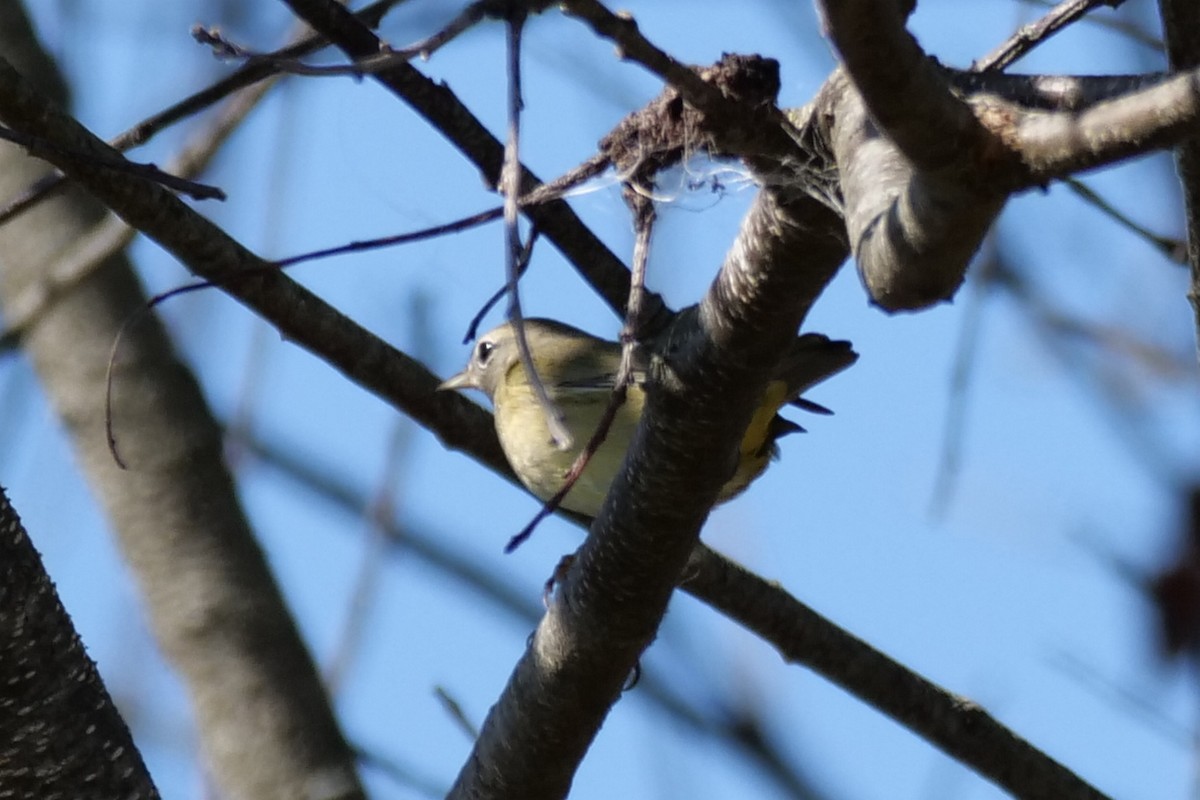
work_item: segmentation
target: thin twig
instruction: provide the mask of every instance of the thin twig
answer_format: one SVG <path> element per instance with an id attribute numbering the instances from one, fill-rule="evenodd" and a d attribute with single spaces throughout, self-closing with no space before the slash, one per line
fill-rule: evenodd
<path id="1" fill-rule="evenodd" d="M 118 157 L 108 157 L 99 153 L 82 154 L 68 151 L 44 139 L 27 135 L 0 125 L 0 138 L 23 147 L 32 154 L 39 157 L 52 153 L 77 161 L 84 165 L 127 173 L 156 182 L 178 193 L 184 194 L 198 200 L 212 199 L 225 200 L 226 194 L 219 188 L 171 175 L 151 163 L 141 163 Z"/>
<path id="2" fill-rule="evenodd" d="M 204 280 L 174 288 L 149 298 L 143 306 L 124 320 L 113 342 L 106 368 L 105 385 L 105 429 L 109 451 L 116 465 L 123 470 L 129 469 L 118 449 L 113 420 L 113 390 L 116 359 L 125 335 L 132 326 L 144 318 L 154 307 L 168 299 L 215 286 L 211 281 Z"/>
<path id="3" fill-rule="evenodd" d="M 507 62 L 508 88 L 507 118 L 508 134 L 506 138 L 504 165 L 501 174 L 501 186 L 504 197 L 505 249 L 504 247 L 508 294 L 507 316 L 513 327 L 521 363 L 535 396 L 545 416 L 549 432 L 556 446 L 561 450 L 568 450 L 573 444 L 573 439 L 566 427 L 564 413 L 554 405 L 539 375 L 531 353 L 523 323 L 519 292 L 520 264 L 525 249 L 522 245 L 519 228 L 519 203 L 521 172 L 519 147 L 520 135 L 520 117 L 523 106 L 521 91 L 520 64 L 521 35 L 525 19 L 524 11 L 517 7 L 509 18 L 507 28 Z"/>
<path id="4" fill-rule="evenodd" d="M 1154 35 L 1135 24 L 1116 17 L 1098 16 L 1089 16 L 1083 21 L 1097 27 L 1107 28 L 1128 37 L 1131 41 L 1162 53 L 1165 49 L 1165 44 L 1162 38 Z M 1051 8 L 1056 4 L 1050 0 L 1023 0 L 1023 2 L 1045 8 Z"/>
<path id="5" fill-rule="evenodd" d="M 406 233 L 353 242 L 344 245 L 307 252 L 273 262 L 277 267 L 284 268 L 317 259 L 405 244 L 447 234 L 457 233 L 502 218 L 504 214 L 504 206 L 498 206 L 453 221 Z M 539 204 L 557 200 L 570 190 L 603 171 L 608 167 L 608 160 L 600 156 L 594 156 L 554 181 L 543 184 L 520 198 L 517 206 L 523 210 Z"/>
<path id="6" fill-rule="evenodd" d="M 469 324 L 462 342 L 464 344 L 471 342 L 477 337 L 478 329 L 487 313 L 509 293 L 508 280 L 482 305 Z M 539 238 L 539 230 L 535 227 L 530 230 L 530 235 L 524 246 L 522 253 L 518 261 L 518 281 L 523 277 L 530 263 L 534 246 Z"/>
<path id="7" fill-rule="evenodd" d="M 465 733 L 469 741 L 473 742 L 479 735 L 478 726 L 468 718 L 460 703 L 442 686 L 434 686 L 434 694 L 450 716 Z"/>
<path id="8" fill-rule="evenodd" d="M 208 46 L 219 59 L 243 59 L 246 66 L 264 64 L 274 71 L 310 77 L 345 76 L 360 78 L 393 68 L 398 63 L 407 62 L 417 57 L 427 59 L 437 50 L 488 16 L 491 4 L 485 0 L 479 0 L 466 8 L 447 25 L 430 36 L 406 47 L 398 48 L 383 45 L 377 54 L 358 59 L 348 64 L 314 65 L 304 62 L 298 57 L 285 57 L 275 53 L 258 52 L 234 43 L 216 28 L 194 25 L 190 34 L 198 43 Z"/>
<path id="9" fill-rule="evenodd" d="M 1122 226 L 1144 240 L 1173 262 L 1183 265 L 1187 265 L 1187 244 L 1182 240 L 1157 234 L 1127 216 L 1079 179 L 1069 177 L 1063 181 L 1069 189 Z"/>
<path id="10" fill-rule="evenodd" d="M 142 144 L 166 128 L 213 105 L 239 90 L 278 74 L 266 63 L 241 67 L 231 75 L 145 119 L 109 141 L 111 147 L 122 152 Z M 61 191 L 68 180 L 61 174 L 53 174 L 41 179 L 0 209 L 0 225 Z M 329 45 L 328 41 L 318 34 L 308 33 L 309 27 L 302 24 L 297 26 L 296 42 L 276 52 L 276 56 L 283 58 L 299 56 Z M 407 0 L 378 0 L 354 14 L 365 26 L 376 27 L 389 9 Z"/>
<path id="11" fill-rule="evenodd" d="M 1003 70 L 1023 56 L 1099 6 L 1119 7 L 1126 0 L 1063 0 L 1037 21 L 1023 26 L 1004 43 L 987 55 L 973 63 L 972 71 Z"/>
<path id="12" fill-rule="evenodd" d="M 633 379 L 634 354 L 644 321 L 642 317 L 645 276 L 650 237 L 655 216 L 654 205 L 648 193 L 635 191 L 627 184 L 626 199 L 634 213 L 635 227 L 635 242 L 630 296 L 627 306 L 627 316 L 621 332 L 622 354 L 609 402 L 592 435 L 569 469 L 559 490 L 547 500 L 528 524 L 508 541 L 504 553 L 511 553 L 530 537 L 540 522 L 556 511 L 581 476 L 591 459 L 605 441 L 617 414 L 627 398 L 628 389 Z"/>
<path id="13" fill-rule="evenodd" d="M 501 218 L 503 214 L 503 207 L 497 207 L 449 222 L 410 232 L 371 239 L 357 241 L 342 245 L 303 253 L 273 262 L 276 267 L 284 268 L 319 259 L 416 242 L 448 234 L 461 232 L 485 223 Z"/>

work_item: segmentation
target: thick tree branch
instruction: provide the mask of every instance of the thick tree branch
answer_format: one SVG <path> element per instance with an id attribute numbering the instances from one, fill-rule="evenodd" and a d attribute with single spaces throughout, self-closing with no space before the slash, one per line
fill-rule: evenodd
<path id="1" fill-rule="evenodd" d="M 504 464 L 503 454 L 495 442 L 460 441 L 458 418 L 474 405 L 458 395 L 434 392 L 440 380 L 426 368 L 357 325 L 246 248 L 167 191 L 141 179 L 64 159 L 55 165 L 129 223 L 159 243 L 191 271 L 217 285 L 279 329 L 282 335 L 328 362 L 357 384 L 403 407 L 422 425 L 443 433 L 448 447 L 473 446 L 487 452 L 491 464 Z M 32 91 L 6 61 L 0 60 L 0 117 L 15 128 L 27 127 L 48 138 L 56 137 L 76 152 L 85 153 L 92 148 L 107 149 L 107 145 Z"/>
<path id="2" fill-rule="evenodd" d="M 1191 271 L 1191 287 L 1187 296 L 1194 309 L 1197 344 L 1200 348 L 1200 139 L 1193 138 L 1177 147 L 1175 155 L 1185 203 L 1188 258 Z M 1190 0 L 1159 0 L 1170 66 L 1175 71 L 1194 71 L 1200 68 L 1200 5 Z"/>
<path id="3" fill-rule="evenodd" d="M 22 341 L 70 434 L 88 478 L 105 507 L 117 538 L 139 581 L 158 642 L 185 678 L 214 778 L 230 798 L 360 797 L 352 754 L 341 735 L 316 672 L 239 505 L 222 458 L 222 440 L 192 376 L 177 359 L 155 318 L 146 317 L 130 331 L 116 366 L 115 422 L 132 469 L 118 470 L 105 446 L 104 375 L 109 346 L 123 322 L 143 308 L 145 299 L 126 259 L 113 255 L 44 310 L 25 332 Z M 0 273 L 0 299 L 6 303 L 40 281 L 66 243 L 85 237 L 105 210 L 77 189 L 42 204 L 0 229 L 6 266 Z M 58 166 L 121 209 L 129 221 L 152 219 L 161 227 L 197 216 L 164 188 L 136 176 L 108 171 L 90 159 L 63 158 Z M 0 62 L 0 119 L 57 144 L 65 152 L 85 154 L 106 148 L 29 87 L 7 62 Z M 0 197 L 20 190 L 49 173 L 46 165 L 7 147 L 0 148 Z M 16 3 L 2 2 L 2 35 L 32 37 Z M 219 243 L 201 238 L 201 251 L 210 254 Z"/>
<path id="4" fill-rule="evenodd" d="M 829 34 L 856 89 L 869 109 L 872 119 L 918 171 L 935 174 L 944 170 L 959 171 L 963 152 L 976 152 L 990 137 L 965 102 L 950 92 L 936 64 L 929 59 L 905 28 L 905 18 L 898 0 L 823 0 L 820 4 L 827 22 Z"/>
<path id="5" fill-rule="evenodd" d="M 963 100 L 951 93 L 938 68 L 927 58 L 905 27 L 900 4 L 894 0 L 849 0 L 821 3 L 831 38 L 842 58 L 852 86 L 839 91 L 837 74 L 832 80 L 834 91 L 833 128 L 830 135 L 841 176 L 847 229 L 861 276 L 873 301 L 888 310 L 914 310 L 951 297 L 963 280 L 966 266 L 1004 202 L 1005 194 L 964 178 L 970 166 L 963 155 L 996 149 L 988 132 Z"/>
<path id="6" fill-rule="evenodd" d="M 4 491 L 0 488 L 0 685 L 4 686 L 0 706 L 0 795 L 16 799 L 79 797 L 83 793 L 96 800 L 156 800 L 160 798 L 126 726 L 78 636 L 35 549 Z"/>
<path id="7" fill-rule="evenodd" d="M 1160 73 L 1151 73 L 1132 75 L 1033 75 L 991 72 L 972 72 L 942 66 L 940 71 L 952 90 L 966 96 L 982 94 L 992 95 L 1026 109 L 1052 111 L 1079 112 L 1104 101 L 1114 99 L 1161 83 L 1167 75 Z"/>
<path id="8" fill-rule="evenodd" d="M 640 655 L 652 639 L 680 573 L 697 542 L 699 529 L 732 467 L 735 450 L 771 369 L 792 338 L 810 303 L 833 274 L 845 254 L 841 241 L 833 236 L 823 254 L 794 222 L 790 207 L 771 190 L 762 191 L 721 272 L 700 307 L 684 313 L 661 340 L 645 413 L 623 467 L 599 514 L 505 690 L 485 722 L 482 733 L 450 796 L 455 797 L 560 797 L 566 794 L 576 767 Z M 797 204 L 831 215 L 825 207 L 804 197 Z"/>
<path id="9" fill-rule="evenodd" d="M 800 798 L 818 796 L 804 775 L 783 756 L 777 742 L 761 736 L 750 738 L 742 735 L 741 721 L 715 708 L 699 708 L 679 694 L 669 677 L 660 675 L 650 668 L 642 667 L 636 687 L 637 695 L 672 721 L 736 750 L 751 764 L 763 770 L 785 793 Z M 544 610 L 528 591 L 515 585 L 510 575 L 487 568 L 447 544 L 452 539 L 445 532 L 411 528 L 388 517 L 378 521 L 393 553 L 402 558 L 416 557 L 525 626 L 535 625 Z M 245 432 L 234 432 L 233 445 L 246 448 L 250 454 L 309 492 L 314 493 L 355 518 L 364 514 L 372 502 L 365 492 L 307 458 Z M 728 575 L 736 572 L 736 568 L 710 549 L 699 545 L 692 559 L 706 565 L 710 574 Z M 750 573 L 724 581 L 718 588 L 738 592 L 743 580 L 753 582 L 757 578 Z M 490 413 L 479 408 L 480 437 L 495 433 Z M 511 471 L 502 474 L 517 490 L 526 491 Z M 697 582 L 700 593 L 714 582 Z M 587 521 L 574 520 L 585 528 Z"/>
<path id="10" fill-rule="evenodd" d="M 894 661 L 807 607 L 777 586 L 745 571 L 741 566 L 698 550 L 683 588 L 706 598 L 721 597 L 720 610 L 775 646 L 787 662 L 804 665 L 882 711 L 1018 798 L 1051 800 L 1095 800 L 1105 796 L 1000 723 L 968 699 L 951 694 Z"/>
<path id="11" fill-rule="evenodd" d="M 860 273 L 873 301 L 888 310 L 914 310 L 951 297 L 964 279 L 966 267 L 1005 202 L 1005 194 L 955 175 L 916 170 L 894 142 L 875 127 L 859 94 L 835 76 L 824 88 L 817 104 L 831 103 L 832 129 L 827 132 L 839 170 L 846 226 Z"/>
<path id="12" fill-rule="evenodd" d="M 1162 148 L 1188 137 L 1200 119 L 1200 77 L 1190 72 L 1127 95 L 1091 105 L 1075 113 L 1031 109 L 991 95 L 955 96 L 944 76 L 905 30 L 896 0 L 849 0 L 823 3 L 831 35 L 862 102 L 835 95 L 831 135 L 843 181 L 847 227 L 860 272 L 875 302 L 890 310 L 917 309 L 950 297 L 961 283 L 970 258 L 1009 195 L 1070 174 Z M 884 176 L 884 192 L 869 185 L 871 176 Z"/>
<path id="13" fill-rule="evenodd" d="M 1166 79 L 1155 85 L 1125 96 L 1099 103 L 1077 114 L 1032 111 L 1018 115 L 1015 124 L 1011 124 L 1012 108 L 988 109 L 985 101 L 980 112 L 994 118 L 995 128 L 1020 160 L 1021 169 L 995 179 L 994 184 L 1018 190 L 1043 185 L 1051 180 L 1169 147 L 1191 138 L 1200 127 L 1200 71 L 1189 71 Z"/>

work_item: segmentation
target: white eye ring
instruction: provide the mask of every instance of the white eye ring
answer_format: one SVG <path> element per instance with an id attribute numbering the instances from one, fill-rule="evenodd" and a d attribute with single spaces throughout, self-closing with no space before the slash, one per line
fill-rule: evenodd
<path id="1" fill-rule="evenodd" d="M 485 366 L 490 359 L 495 349 L 495 344 L 488 340 L 483 340 L 476 346 L 476 362 L 481 366 Z"/>

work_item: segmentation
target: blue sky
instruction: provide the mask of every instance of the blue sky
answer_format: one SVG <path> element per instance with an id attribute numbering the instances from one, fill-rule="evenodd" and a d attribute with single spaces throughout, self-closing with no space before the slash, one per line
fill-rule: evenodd
<path id="1" fill-rule="evenodd" d="M 854 342 L 861 362 L 810 395 L 837 415 L 805 421 L 810 433 L 784 440 L 783 457 L 749 492 L 713 513 L 703 539 L 784 586 L 833 620 L 950 690 L 969 697 L 1103 790 L 1121 798 L 1180 798 L 1193 787 L 1194 686 L 1187 673 L 1156 658 L 1152 609 L 1096 552 L 1150 572 L 1170 558 L 1181 517 L 1178 485 L 1193 475 L 1199 429 L 1194 364 L 1172 382 L 1136 370 L 1138 398 L 1154 411 L 1137 424 L 1167 455 L 1149 465 L 1088 382 L 1089 365 L 1117 363 L 1114 353 L 1079 347 L 1065 361 L 1047 347 L 1025 309 L 1010 296 L 966 286 L 955 302 L 920 314 L 889 317 L 870 307 L 850 264 L 814 309 L 808 327 Z M 246 457 L 235 464 L 243 498 L 309 642 L 322 663 L 332 659 L 364 561 L 379 571 L 337 704 L 350 737 L 448 787 L 470 746 L 432 693 L 440 685 L 480 722 L 522 650 L 529 628 L 407 551 L 375 557 L 366 518 L 336 508 L 268 466 Z M 500 549 L 538 508 L 533 500 L 453 452 L 214 291 L 174 299 L 160 310 L 224 420 L 247 408 L 258 435 L 373 495 L 384 482 L 396 493 L 398 523 L 458 551 L 535 601 L 555 562 L 579 542 L 576 528 L 552 519 L 512 557 Z M 407 109 L 368 81 L 291 79 L 259 109 L 206 176 L 231 198 L 199 209 L 269 258 L 414 229 L 494 206 L 476 171 Z M 135 589 L 26 362 L 0 362 L 0 474 L 167 797 L 200 797 L 202 786 L 184 694 L 144 630 Z M 860 798 L 1001 797 L 1001 792 L 886 718 L 771 650 L 691 598 L 679 596 L 644 664 L 705 708 L 733 702 L 762 715 L 784 749 L 830 796 Z M 219 24 L 231 37 L 262 50 L 276 45 L 289 24 L 281 3 L 239 10 L 227 4 L 31 0 L 40 31 L 72 79 L 79 118 L 108 137 L 229 70 L 187 37 L 190 23 Z M 1187 360 L 1194 347 L 1184 273 L 1060 186 L 1014 199 L 997 225 L 996 245 L 1055 308 L 1123 327 Z M 502 230 L 494 226 L 407 247 L 307 264 L 291 273 L 362 324 L 448 376 L 468 355 L 460 340 L 469 318 L 502 281 Z M 608 128 L 657 93 L 660 84 L 553 11 L 529 25 L 525 58 L 524 160 L 546 179 L 585 159 Z M 780 797 L 779 789 L 711 741 L 670 722 L 636 689 L 617 705 L 577 776 L 573 797 Z M 804 103 L 834 64 L 808 4 L 626 2 L 649 38 L 684 61 L 711 62 L 723 52 L 757 52 L 781 59 L 786 105 Z M 676 308 L 697 301 L 714 274 L 755 189 L 735 176 L 722 194 L 668 187 L 649 267 L 649 283 Z M 925 1 L 912 23 L 924 47 L 947 63 L 964 67 L 1030 18 L 1030 7 L 1004 0 L 974 2 L 965 26 L 962 3 Z M 449 84 L 493 131 L 503 130 L 503 30 L 493 23 L 471 32 L 418 67 Z M 1018 65 L 1021 71 L 1100 73 L 1162 69 L 1161 57 L 1101 27 L 1081 24 Z M 619 324 L 550 246 L 542 246 L 522 287 L 526 310 L 612 337 Z M 1180 235 L 1181 217 L 1168 159 L 1160 156 L 1087 177 L 1127 213 L 1162 234 Z M 960 336 L 973 318 L 980 324 L 965 402 L 960 468 L 943 514 L 931 514 Z M 617 187 L 606 176 L 572 201 L 585 220 L 625 259 L 633 240 Z M 383 35 L 397 45 L 425 36 L 459 5 L 414 0 L 389 16 Z M 139 241 L 132 251 L 151 291 L 178 286 L 187 274 L 151 242 Z M 187 124 L 136 155 L 161 162 L 178 146 Z M 374 797 L 421 796 L 367 771 Z M 388 472 L 388 442 L 401 429 L 404 463 Z M 1131 9 L 1151 20 L 1150 3 Z"/>

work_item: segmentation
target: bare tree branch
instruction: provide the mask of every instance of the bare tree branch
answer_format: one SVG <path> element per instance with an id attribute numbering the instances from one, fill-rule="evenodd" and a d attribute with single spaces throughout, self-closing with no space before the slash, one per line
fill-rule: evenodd
<path id="1" fill-rule="evenodd" d="M 143 120 L 110 141 L 112 147 L 123 152 L 143 144 L 164 129 L 200 112 L 242 89 L 277 76 L 279 72 L 268 63 L 256 63 L 246 65 L 208 87 Z M 0 209 L 0 225 L 61 190 L 66 181 L 60 173 L 48 176 L 19 194 Z M 302 37 L 299 41 L 272 54 L 275 58 L 295 58 L 326 46 L 327 42 L 319 36 L 310 34 Z M 356 17 L 369 27 L 376 27 L 385 13 L 403 0 L 379 0 L 356 12 Z"/>
<path id="2" fill-rule="evenodd" d="M 961 283 L 967 264 L 1008 195 L 1067 175 L 1168 146 L 1189 136 L 1200 118 L 1200 76 L 1190 72 L 1074 113 L 1028 109 L 987 94 L 960 100 L 906 30 L 896 0 L 851 0 L 824 4 L 830 32 L 863 105 L 843 94 L 831 135 L 843 181 L 847 226 L 859 269 L 874 301 L 890 310 L 917 309 L 950 297 Z M 867 191 L 867 180 L 874 175 L 884 180 L 884 192 Z"/>
<path id="3" fill-rule="evenodd" d="M 403 526 L 390 517 L 377 520 L 392 552 L 401 557 L 416 556 L 523 625 L 535 625 L 543 610 L 528 594 L 492 570 L 480 566 L 447 544 L 450 538 L 444 532 Z M 778 743 L 761 736 L 753 740 L 739 735 L 735 720 L 701 709 L 681 696 L 668 678 L 644 667 L 636 687 L 636 692 L 665 716 L 701 734 L 735 746 L 749 762 L 762 766 L 773 781 L 794 797 L 816 797 L 817 793 L 805 776 L 782 756 Z M 236 432 L 233 444 L 246 447 L 255 458 L 355 517 L 371 502 L 364 492 L 350 483 L 313 464 L 312 459 L 288 452 L 287 448 L 246 432 Z M 698 579 L 681 587 L 707 602 L 705 590 L 738 595 L 745 580 L 778 590 L 750 573 L 738 570 L 724 558 L 700 544 L 692 558 L 710 574 L 729 576 L 721 582 Z M 480 435 L 495 434 L 490 414 L 479 408 Z M 527 491 L 511 472 L 500 474 L 518 490 Z"/>
<path id="4" fill-rule="evenodd" d="M 1099 103 L 1077 114 L 1030 111 L 1010 126 L 1009 120 L 997 120 L 996 131 L 1008 141 L 1019 158 L 1024 171 L 1017 171 L 1010 180 L 1014 189 L 1032 188 L 1054 179 L 1165 148 L 1191 138 L 1200 117 L 1200 72 L 1192 71 L 1168 78 L 1155 85 L 1132 94 Z M 998 114 L 1008 116 L 1008 109 L 998 109 Z"/>
<path id="5" fill-rule="evenodd" d="M 1063 0 L 1040 19 L 1035 22 L 1023 26 L 1009 39 L 991 53 L 973 63 L 973 70 L 984 71 L 1003 70 L 1037 46 L 1063 30 L 1073 23 L 1083 18 L 1091 11 L 1100 6 L 1119 7 L 1125 0 Z"/>
<path id="6" fill-rule="evenodd" d="M 124 257 L 112 256 L 39 315 L 23 336 L 24 345 L 67 428 L 79 457 L 139 582 L 157 640 L 185 678 L 213 774 L 229 798 L 295 798 L 317 791 L 326 797 L 360 797 L 353 755 L 340 734 L 317 674 L 240 507 L 223 461 L 220 434 L 189 371 L 177 360 L 161 327 L 149 317 L 131 333 L 119 365 L 116 404 L 122 441 L 133 468 L 120 471 L 109 456 L 104 435 L 104 354 L 123 321 L 145 303 L 135 275 Z M 85 236 L 105 210 L 81 192 L 72 191 L 41 205 L 0 229 L 5 268 L 0 271 L 0 303 L 22 295 L 68 242 Z M 15 128 L 55 143 L 65 151 L 119 156 L 69 120 L 55 103 L 34 92 L 7 62 L 0 62 L 0 118 Z M 64 156 L 58 166 L 111 196 L 150 197 L 151 204 L 186 206 L 168 190 L 143 178 Z M 0 148 L 0 197 L 19 191 L 48 173 L 47 166 L 6 145 Z M 0 53 L 35 52 L 32 33 L 17 2 L 0 1 Z M 53 69 L 45 54 L 22 62 L 32 74 Z M 163 219 L 151 208 L 145 214 Z"/>
<path id="7" fill-rule="evenodd" d="M 431 80 L 407 63 L 398 63 L 389 69 L 373 74 L 374 78 L 424 117 L 480 169 L 488 186 L 498 186 L 503 163 L 503 146 L 445 85 Z M 565 255 L 605 302 L 622 317 L 629 290 L 629 273 L 626 267 L 582 222 L 564 200 L 522 209 L 543 234 Z M 382 43 L 370 30 L 332 0 L 285 0 L 295 12 L 352 58 L 364 58 L 378 52 Z M 542 181 L 522 165 L 521 195 L 532 192 Z M 648 299 L 651 315 L 666 314 L 667 310 L 660 297 L 652 294 Z"/>
<path id="8" fill-rule="evenodd" d="M 0 727 L 0 741 L 4 742 L 0 766 L 0 786 L 6 798 L 23 799 L 79 796 L 85 786 L 87 796 L 99 800 L 157 800 L 160 796 L 125 725 L 58 597 L 53 584 L 5 492 L 0 487 L 0 685 L 4 686 Z"/>
<path id="9" fill-rule="evenodd" d="M 773 644 L 787 661 L 807 666 L 890 716 L 1017 797 L 1033 800 L 1095 800 L 1105 796 L 997 721 L 968 699 L 953 695 L 888 658 L 819 615 L 777 587 L 729 561 L 695 557 L 685 588 L 699 590 L 707 597 L 722 597 L 721 610 Z"/>
<path id="10" fill-rule="evenodd" d="M 1191 272 L 1191 285 L 1188 295 L 1196 317 L 1197 343 L 1200 348 L 1200 139 L 1193 138 L 1176 149 L 1176 163 L 1184 194 L 1187 236 L 1187 257 Z M 1193 75 L 1200 66 L 1200 6 L 1187 0 L 1158 0 L 1166 39 L 1169 62 L 1172 69 L 1178 71 L 1191 70 Z"/>
<path id="11" fill-rule="evenodd" d="M 647 393 L 647 409 L 629 452 L 586 541 L 576 556 L 505 691 L 484 723 L 483 732 L 451 793 L 451 797 L 562 797 L 578 763 L 645 646 L 649 644 L 719 488 L 728 477 L 736 445 L 760 396 L 768 373 L 794 335 L 805 312 L 845 256 L 839 239 L 822 254 L 795 220 L 812 206 L 833 217 L 828 209 L 808 197 L 795 201 L 796 210 L 770 190 L 763 190 L 712 288 L 700 306 L 684 313 L 659 342 L 660 357 Z M 808 251 L 796 249 L 802 238 Z"/>

